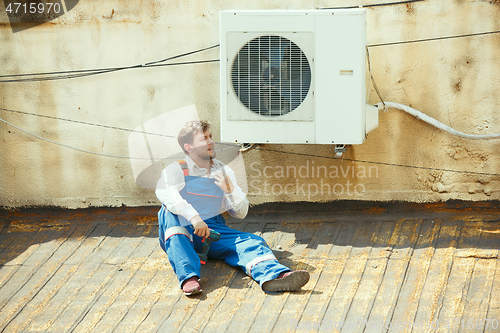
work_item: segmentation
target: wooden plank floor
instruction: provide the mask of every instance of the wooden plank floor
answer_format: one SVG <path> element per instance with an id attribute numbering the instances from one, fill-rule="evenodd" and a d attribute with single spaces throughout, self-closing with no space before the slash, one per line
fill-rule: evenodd
<path id="1" fill-rule="evenodd" d="M 300 292 L 264 294 L 256 283 L 240 271 L 212 259 L 202 269 L 202 294 L 189 298 L 183 295 L 166 256 L 158 245 L 155 207 L 75 210 L 27 209 L 18 211 L 0 210 L 0 332 L 325 332 L 500 332 L 500 208 L 498 202 L 476 203 L 451 202 L 446 204 L 351 203 L 346 204 L 285 204 L 254 207 L 245 220 L 228 219 L 228 224 L 237 229 L 263 236 L 282 263 L 294 269 L 305 269 L 311 272 L 310 282 Z"/>

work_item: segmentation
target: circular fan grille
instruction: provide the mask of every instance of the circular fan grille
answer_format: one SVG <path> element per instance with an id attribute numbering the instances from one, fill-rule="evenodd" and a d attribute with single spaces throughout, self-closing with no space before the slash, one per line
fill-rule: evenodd
<path id="1" fill-rule="evenodd" d="M 250 41 L 240 49 L 232 65 L 231 74 L 232 86 L 240 101 L 250 110 L 260 115 L 277 116 L 288 114 L 297 108 L 305 100 L 311 84 L 311 71 L 309 63 L 304 53 L 295 43 L 281 36 L 261 36 Z"/>

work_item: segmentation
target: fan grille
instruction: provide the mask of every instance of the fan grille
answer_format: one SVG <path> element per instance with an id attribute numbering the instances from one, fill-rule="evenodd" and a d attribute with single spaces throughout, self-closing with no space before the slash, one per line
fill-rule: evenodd
<path id="1" fill-rule="evenodd" d="M 306 56 L 296 44 L 284 37 L 271 35 L 272 36 L 261 36 L 253 39 L 243 46 L 238 53 L 231 68 L 231 76 L 232 86 L 236 95 L 242 104 L 255 113 L 265 116 L 280 116 L 288 114 L 297 108 L 305 100 L 311 85 L 311 69 Z"/>

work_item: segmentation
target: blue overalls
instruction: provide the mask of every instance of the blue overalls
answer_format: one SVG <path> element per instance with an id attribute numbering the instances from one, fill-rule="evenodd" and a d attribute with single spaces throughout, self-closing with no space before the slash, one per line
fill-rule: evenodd
<path id="1" fill-rule="evenodd" d="M 195 209 L 210 228 L 220 233 L 220 241 L 212 242 L 207 257 L 214 259 L 221 259 L 231 266 L 239 267 L 262 286 L 264 282 L 277 278 L 280 273 L 290 271 L 287 267 L 280 264 L 262 237 L 249 233 L 238 231 L 225 226 L 225 220 L 219 212 L 223 198 L 224 192 L 220 187 L 215 184 L 215 180 L 210 178 L 190 176 L 185 161 L 179 161 L 185 177 L 185 185 L 179 194 Z M 182 227 L 191 224 L 184 217 L 174 214 L 163 205 L 158 213 L 159 223 L 159 237 L 160 245 L 166 253 L 181 286 L 183 281 L 194 276 L 200 277 L 200 260 L 196 252 L 201 252 L 202 238 L 194 234 L 192 227 Z"/>

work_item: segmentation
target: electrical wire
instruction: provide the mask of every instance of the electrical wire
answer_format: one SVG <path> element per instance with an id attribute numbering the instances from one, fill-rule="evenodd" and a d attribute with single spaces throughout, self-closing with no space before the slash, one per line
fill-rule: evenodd
<path id="1" fill-rule="evenodd" d="M 426 0 L 407 0 L 409 1 L 405 1 L 386 3 L 371 4 L 365 5 L 352 6 L 344 7 L 334 7 L 324 8 L 320 8 L 318 9 L 326 10 L 345 9 L 364 8 L 376 7 L 394 5 L 404 4 L 416 2 L 421 2 Z"/>
<path id="2" fill-rule="evenodd" d="M 470 37 L 481 36 L 500 33 L 500 29 L 499 31 L 491 31 L 487 32 L 475 33 L 459 35 L 440 37 L 429 38 L 423 39 L 404 41 L 396 42 L 392 42 L 376 44 L 370 44 L 366 46 L 368 47 L 375 47 L 388 46 L 404 44 L 423 42 L 436 41 L 441 40 Z"/>
<path id="3" fill-rule="evenodd" d="M 193 64 L 199 64 L 206 63 L 219 62 L 219 59 L 212 59 L 210 60 L 205 60 L 185 62 L 181 62 L 165 64 L 133 66 L 113 69 L 107 70 L 102 70 L 96 71 L 88 70 L 91 72 L 77 74 L 65 75 L 46 77 L 24 78 L 18 79 L 0 80 L 0 83 L 19 82 L 27 82 L 48 81 L 55 80 L 68 79 L 89 76 L 106 73 L 115 72 L 120 70 L 142 68 L 160 67 Z M 29 75 L 28 73 L 23 75 Z"/>
<path id="4" fill-rule="evenodd" d="M 9 77 L 14 77 L 31 76 L 42 75 L 65 74 L 85 73 L 89 72 L 102 71 L 112 71 L 142 67 L 154 65 L 171 60 L 209 50 L 220 46 L 220 43 L 212 46 L 203 48 L 193 51 L 187 52 L 160 60 L 138 65 L 122 67 L 106 68 L 83 70 L 59 71 L 53 72 L 22 74 L 4 75 L 0 75 L 0 78 Z"/>
<path id="5" fill-rule="evenodd" d="M 13 127 L 31 136 L 33 136 L 44 141 L 61 146 L 82 152 L 100 156 L 109 157 L 119 158 L 124 159 L 145 159 L 150 160 L 153 158 L 149 157 L 135 157 L 115 155 L 95 152 L 86 150 L 71 146 L 58 142 L 48 139 L 42 137 L 19 127 L 1 118 L 0 117 L 0 121 Z M 158 160 L 163 159 L 167 159 L 171 157 L 165 157 L 163 158 L 157 158 Z"/>
<path id="6" fill-rule="evenodd" d="M 115 155 L 95 152 L 86 150 L 71 146 L 51 140 L 42 137 L 21 128 L 1 118 L 0 121 L 5 123 L 27 134 L 47 142 L 85 153 L 99 156 L 126 159 L 140 159 L 155 160 L 176 159 L 179 157 L 158 157 L 154 158 L 148 157 L 136 157 Z M 500 176 L 500 174 L 478 172 L 457 170 L 417 166 L 413 166 L 401 164 L 387 163 L 344 158 L 343 160 L 355 162 L 380 165 L 391 166 L 438 171 L 458 173 L 491 176 Z M 290 152 L 265 148 L 259 146 L 255 148 L 258 150 L 275 152 L 294 155 L 329 159 L 335 159 L 335 157 L 318 155 Z M 229 147 L 217 150 L 216 151 L 218 152 L 238 147 L 240 146 L 230 143 L 223 143 Z M 116 127 L 106 126 L 102 126 L 107 128 L 122 129 Z M 81 123 L 99 126 L 103 125 L 79 122 Z"/>
<path id="7" fill-rule="evenodd" d="M 125 67 L 105 68 L 86 70 L 74 70 L 68 71 L 48 72 L 42 73 L 20 74 L 4 75 L 0 75 L 0 78 L 7 77 L 13 77 L 26 76 L 39 75 L 62 74 L 67 74 L 87 72 L 92 71 L 115 70 L 145 66 L 153 65 L 185 56 L 194 54 L 211 49 L 221 46 L 217 44 L 212 46 L 196 50 L 169 57 L 164 59 L 143 64 L 139 65 Z"/>
<path id="8" fill-rule="evenodd" d="M 138 157 L 115 155 L 111 154 L 101 153 L 86 150 L 72 146 L 62 143 L 47 139 L 38 135 L 23 129 L 1 118 L 0 117 L 0 121 L 21 131 L 29 135 L 50 143 L 58 145 L 67 148 L 85 153 L 106 157 L 110 157 L 123 159 L 156 160 L 177 159 L 180 157 Z M 216 152 L 224 151 L 225 150 L 234 148 L 239 146 L 231 145 L 225 148 L 216 150 Z"/>
<path id="9" fill-rule="evenodd" d="M 217 44 L 212 46 L 174 56 L 166 58 L 161 60 L 138 65 L 121 67 L 95 69 L 64 71 L 39 73 L 0 75 L 0 78 L 10 78 L 8 79 L 0 80 L 0 83 L 19 82 L 28 82 L 45 81 L 76 78 L 124 70 L 142 68 L 195 64 L 218 62 L 221 60 L 216 59 L 197 61 L 184 62 L 168 64 L 160 64 L 160 63 L 211 49 L 221 46 Z M 500 33 L 500 31 L 485 32 L 459 35 L 421 39 L 415 40 L 392 42 L 367 45 L 367 48 L 415 43 L 442 40 L 468 37 L 481 36 Z M 364 5 L 364 7 L 370 7 L 401 4 L 413 2 L 425 1 L 423 0 L 414 0 L 410 1 L 397 2 L 382 4 Z M 321 8 L 324 9 L 353 8 L 358 7 L 339 7 L 337 8 Z M 31 77 L 34 76 L 41 76 L 46 75 L 46 77 Z M 47 76 L 48 75 L 55 75 L 53 76 Z"/>
<path id="10" fill-rule="evenodd" d="M 177 136 L 158 133 L 142 131 L 114 126 L 93 123 L 64 118 L 52 116 L 38 114 L 21 111 L 17 110 L 13 110 L 2 108 L 0 110 L 19 114 L 39 117 L 69 122 L 91 126 L 99 127 L 129 132 L 133 132 L 142 134 L 158 136 L 170 138 L 177 140 Z M 241 145 L 237 144 L 229 143 L 222 143 L 225 145 L 230 146 L 230 147 L 222 149 L 215 151 L 222 151 L 228 149 L 237 147 L 241 149 Z M 25 132 L 25 130 L 19 129 Z"/>
<path id="11" fill-rule="evenodd" d="M 397 103 L 389 102 L 384 102 L 382 97 L 371 72 L 370 58 L 369 53 L 368 46 L 366 49 L 367 53 L 368 65 L 370 80 L 374 87 L 383 107 L 386 111 L 390 108 L 395 108 L 403 111 L 429 124 L 456 136 L 468 139 L 479 140 L 483 140 L 500 139 L 500 133 L 494 134 L 485 135 L 481 135 L 469 134 L 458 131 L 450 127 L 427 115 L 422 112 L 405 105 Z M 378 103 L 376 106 L 380 108 L 381 107 Z"/>
<path id="12" fill-rule="evenodd" d="M 96 69 L 53 72 L 24 74 L 0 75 L 0 78 L 10 78 L 12 79 L 0 80 L 0 83 L 19 82 L 30 82 L 55 80 L 76 78 L 124 70 L 131 69 L 155 67 L 206 63 L 219 62 L 221 59 L 215 59 L 198 61 L 184 62 L 168 64 L 157 64 L 163 62 L 184 56 L 211 49 L 220 46 L 219 44 L 213 46 L 157 61 L 139 65 L 122 67 Z M 495 34 L 500 33 L 500 30 L 494 31 L 459 35 L 439 37 L 405 41 L 392 42 L 367 45 L 367 48 L 398 45 L 413 43 L 425 42 L 442 40 L 460 38 L 480 36 Z M 53 75 L 55 74 L 59 74 L 55 76 L 43 77 L 30 77 L 28 76 L 49 75 Z M 409 2 L 420 1 L 425 1 L 423 0 L 415 0 Z M 17 77 L 24 77 L 19 79 L 14 79 Z M 394 5 L 399 3 L 390 3 Z"/>
<path id="13" fill-rule="evenodd" d="M 93 123 L 63 118 L 52 116 L 38 114 L 21 111 L 2 108 L 0 110 L 20 114 L 33 116 L 63 121 L 86 125 L 106 128 L 111 129 L 124 131 L 131 132 L 135 132 L 144 134 L 151 135 L 166 137 L 170 138 L 177 139 L 177 137 L 172 135 L 168 135 L 164 134 L 141 131 L 113 126 Z"/>
<path id="14" fill-rule="evenodd" d="M 209 50 L 220 46 L 220 44 L 216 44 L 211 46 L 177 55 L 160 60 L 138 65 L 120 67 L 95 69 L 79 70 L 63 71 L 39 73 L 23 74 L 0 75 L 0 78 L 10 78 L 5 80 L 0 80 L 0 82 L 12 82 L 35 81 L 42 81 L 64 79 L 74 78 L 100 74 L 130 69 L 177 65 L 194 64 L 214 62 L 218 62 L 219 59 L 186 62 L 167 64 L 161 64 L 164 62 Z M 55 75 L 53 76 L 47 76 L 48 75 Z M 44 74 L 47 77 L 43 77 Z M 35 77 L 37 76 L 43 76 L 41 77 Z"/>
<path id="15" fill-rule="evenodd" d="M 446 131 L 450 133 L 464 138 L 473 139 L 496 139 L 500 137 L 500 134 L 486 135 L 472 135 L 459 132 L 444 124 L 426 115 L 419 111 L 401 104 L 393 103 L 384 101 L 378 88 L 371 72 L 370 57 L 368 47 L 366 47 L 370 81 L 373 85 L 384 109 L 387 111 L 389 107 L 398 108 L 413 115 L 418 119 L 420 119 L 430 124 Z M 413 166 L 380 162 L 365 161 L 345 158 L 344 160 L 359 162 L 364 163 L 382 165 L 420 169 L 436 171 L 442 171 L 467 174 L 471 174 L 493 176 L 500 176 L 500 174 L 488 173 L 475 172 L 456 170 L 433 168 L 429 167 Z M 377 107 L 381 107 L 377 103 Z"/>
<path id="16" fill-rule="evenodd" d="M 368 66 L 370 81 L 374 87 L 378 96 L 379 97 L 384 109 L 387 111 L 389 107 L 398 109 L 403 111 L 429 124 L 456 136 L 468 139 L 479 140 L 483 140 L 500 139 L 500 133 L 487 135 L 481 135 L 469 134 L 458 131 L 419 111 L 408 106 L 402 104 L 390 102 L 384 102 L 384 101 L 373 77 L 371 70 L 371 64 L 369 51 L 368 46 L 366 47 Z M 473 34 L 476 36 L 481 34 Z M 377 103 L 377 107 L 381 107 Z"/>
<path id="17" fill-rule="evenodd" d="M 436 168 L 430 167 L 415 166 L 400 164 L 382 162 L 368 161 L 355 159 L 345 158 L 342 160 L 347 161 L 371 164 L 390 166 L 401 167 L 415 169 L 419 169 L 435 171 L 449 172 L 458 173 L 478 175 L 491 176 L 500 176 L 500 174 L 494 173 L 489 173 L 469 171 Z M 274 152 L 286 154 L 303 156 L 327 159 L 338 160 L 332 156 L 315 155 L 311 154 L 293 152 L 289 152 L 280 150 L 276 150 L 267 148 L 263 148 L 261 146 L 254 148 L 257 150 Z"/>
<path id="18" fill-rule="evenodd" d="M 368 47 L 366 47 L 367 60 L 368 64 L 369 75 L 370 79 L 370 83 L 372 83 L 377 94 L 380 100 L 384 106 L 385 108 L 385 104 L 374 78 L 371 69 L 371 64 L 370 55 Z M 368 88 L 368 96 L 370 90 Z"/>
<path id="19" fill-rule="evenodd" d="M 196 64 L 219 62 L 221 59 L 216 59 L 165 64 L 159 64 L 162 62 L 175 59 L 184 56 L 189 55 L 221 46 L 219 44 L 209 47 L 194 51 L 171 57 L 161 60 L 140 65 L 120 67 L 83 70 L 64 71 L 40 73 L 3 75 L 0 75 L 0 78 L 10 78 L 8 79 L 0 80 L 0 83 L 21 82 L 27 82 L 46 81 L 76 78 L 107 73 L 123 70 L 142 68 L 157 67 Z M 434 41 L 450 39 L 489 35 L 500 33 L 500 31 L 493 31 L 477 33 L 449 36 L 422 39 L 374 44 L 368 44 L 366 48 L 397 45 L 422 42 Z M 55 76 L 37 77 L 29 77 L 32 76 L 40 76 L 43 75 L 53 75 Z M 425 1 L 423 0 L 415 0 L 409 2 L 421 1 Z M 389 3 L 392 4 L 399 4 L 397 3 Z"/>
<path id="20" fill-rule="evenodd" d="M 124 159 L 140 159 L 153 160 L 174 159 L 177 157 L 159 157 L 155 158 L 149 157 L 138 157 L 124 156 L 108 154 L 95 152 L 82 149 L 72 146 L 58 142 L 48 139 L 42 137 L 19 127 L 1 118 L 0 117 L 0 121 L 13 127 L 31 136 L 33 136 L 44 141 L 61 146 L 78 151 L 90 154 L 106 157 L 110 157 Z"/>

